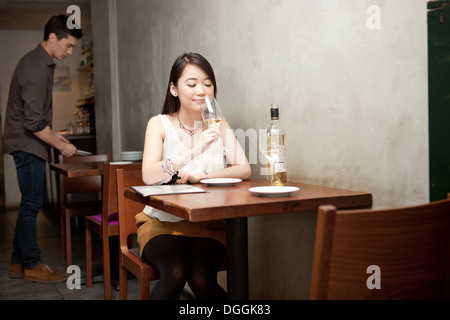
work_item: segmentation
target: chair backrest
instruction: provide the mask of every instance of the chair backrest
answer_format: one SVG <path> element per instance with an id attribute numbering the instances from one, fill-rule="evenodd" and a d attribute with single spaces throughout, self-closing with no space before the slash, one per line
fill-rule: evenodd
<path id="1" fill-rule="evenodd" d="M 145 185 L 142 179 L 142 171 L 138 170 L 130 171 L 132 170 L 117 169 L 116 173 L 117 175 L 117 194 L 118 200 L 119 222 L 119 233 L 120 247 L 123 252 L 129 250 L 128 246 L 129 236 L 137 233 L 137 230 L 135 216 L 144 209 L 145 205 L 134 200 L 125 198 L 124 193 L 129 186 L 140 186 Z"/>
<path id="2" fill-rule="evenodd" d="M 108 216 L 114 214 L 118 214 L 117 179 L 116 170 L 119 169 L 135 171 L 140 171 L 143 165 L 139 163 L 121 164 L 110 162 L 105 162 L 103 168 L 103 188 L 102 197 L 103 201 L 102 212 L 102 221 L 108 221 Z"/>
<path id="3" fill-rule="evenodd" d="M 422 205 L 391 209 L 338 211 L 332 206 L 320 206 L 318 215 L 310 295 L 311 299 L 353 300 L 366 299 L 388 300 L 399 299 L 450 299 L 450 195 L 447 199 Z"/>
<path id="4" fill-rule="evenodd" d="M 102 192 L 102 177 L 100 176 L 82 177 L 70 178 L 63 176 L 65 175 L 60 174 L 59 180 L 60 184 L 60 194 L 63 199 L 60 201 L 65 201 L 66 195 L 71 193 Z M 99 162 L 112 161 L 109 153 L 106 154 L 102 154 L 83 156 L 65 157 L 60 154 L 59 157 L 59 163 L 85 162 Z"/>

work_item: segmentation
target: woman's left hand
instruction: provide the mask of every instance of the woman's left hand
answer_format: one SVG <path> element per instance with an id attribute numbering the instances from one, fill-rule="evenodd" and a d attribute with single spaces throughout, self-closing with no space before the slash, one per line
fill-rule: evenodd
<path id="1" fill-rule="evenodd" d="M 178 176 L 181 178 L 176 181 L 176 184 L 198 183 L 204 178 L 204 174 L 193 174 L 186 172 L 182 172 L 182 171 L 178 173 Z"/>

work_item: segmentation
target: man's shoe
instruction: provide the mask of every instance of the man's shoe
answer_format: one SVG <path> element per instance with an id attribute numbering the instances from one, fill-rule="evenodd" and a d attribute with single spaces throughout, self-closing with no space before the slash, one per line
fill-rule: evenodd
<path id="1" fill-rule="evenodd" d="M 24 274 L 24 280 L 28 282 L 49 283 L 54 283 L 63 282 L 67 279 L 66 275 L 56 272 L 55 269 L 49 266 L 42 261 L 39 265 L 32 269 L 26 269 L 25 267 Z"/>
<path id="2" fill-rule="evenodd" d="M 25 277 L 24 276 L 24 267 L 22 263 L 11 263 L 9 271 L 9 278 L 13 279 L 17 279 Z"/>

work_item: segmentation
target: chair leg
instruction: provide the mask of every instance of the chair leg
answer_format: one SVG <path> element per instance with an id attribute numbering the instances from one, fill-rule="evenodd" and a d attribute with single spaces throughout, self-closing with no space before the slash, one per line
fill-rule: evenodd
<path id="1" fill-rule="evenodd" d="M 71 220 L 69 215 L 67 214 L 65 214 L 65 218 L 66 238 L 66 257 L 67 257 L 66 261 L 66 265 L 68 266 L 72 265 L 72 259 L 71 240 Z"/>
<path id="2" fill-rule="evenodd" d="M 65 222 L 64 215 L 62 214 L 60 214 L 60 247 L 61 261 L 65 261 L 66 259 L 66 243 L 65 226 Z"/>
<path id="3" fill-rule="evenodd" d="M 88 224 L 86 221 L 85 227 L 86 257 L 86 286 L 88 287 L 92 287 L 92 235 L 90 229 L 88 228 Z"/>
<path id="4" fill-rule="evenodd" d="M 111 300 L 111 276 L 110 259 L 109 238 L 107 235 L 103 235 L 102 238 L 103 255 L 104 285 L 104 290 L 105 300 Z"/>
<path id="5" fill-rule="evenodd" d="M 148 272 L 142 272 L 144 270 L 141 270 L 140 280 L 139 278 L 140 286 L 140 299 L 143 300 L 148 300 L 149 296 L 149 283 Z"/>
<path id="6" fill-rule="evenodd" d="M 120 265 L 119 274 L 119 296 L 120 300 L 127 300 L 127 270 L 126 268 L 122 266 L 122 262 Z"/>

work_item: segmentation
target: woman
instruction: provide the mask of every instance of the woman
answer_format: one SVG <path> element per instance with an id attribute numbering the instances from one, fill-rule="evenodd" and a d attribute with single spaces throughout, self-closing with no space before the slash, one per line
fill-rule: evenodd
<path id="1" fill-rule="evenodd" d="M 227 121 L 223 119 L 218 129 L 208 127 L 202 122 L 201 111 L 205 104 L 205 96 L 216 96 L 217 88 L 214 73 L 210 63 L 202 56 L 195 53 L 187 53 L 177 58 L 172 67 L 162 114 L 151 118 L 148 123 L 145 135 L 142 170 L 143 179 L 146 184 L 160 184 L 172 181 L 176 183 L 198 183 L 205 178 L 224 178 L 229 177 L 247 179 L 251 177 L 251 169 L 244 152 L 235 138 Z M 217 274 L 226 254 L 226 236 L 221 223 L 204 225 L 191 223 L 163 211 L 147 206 L 144 211 L 136 216 L 138 239 L 141 250 L 141 257 L 159 271 L 160 278 L 150 295 L 150 299 L 178 299 L 187 281 L 197 299 L 226 299 L 226 292 L 217 284 Z M 221 142 L 227 151 L 226 158 L 230 166 L 225 168 L 223 158 Z M 171 179 L 176 174 L 177 179 Z"/>

